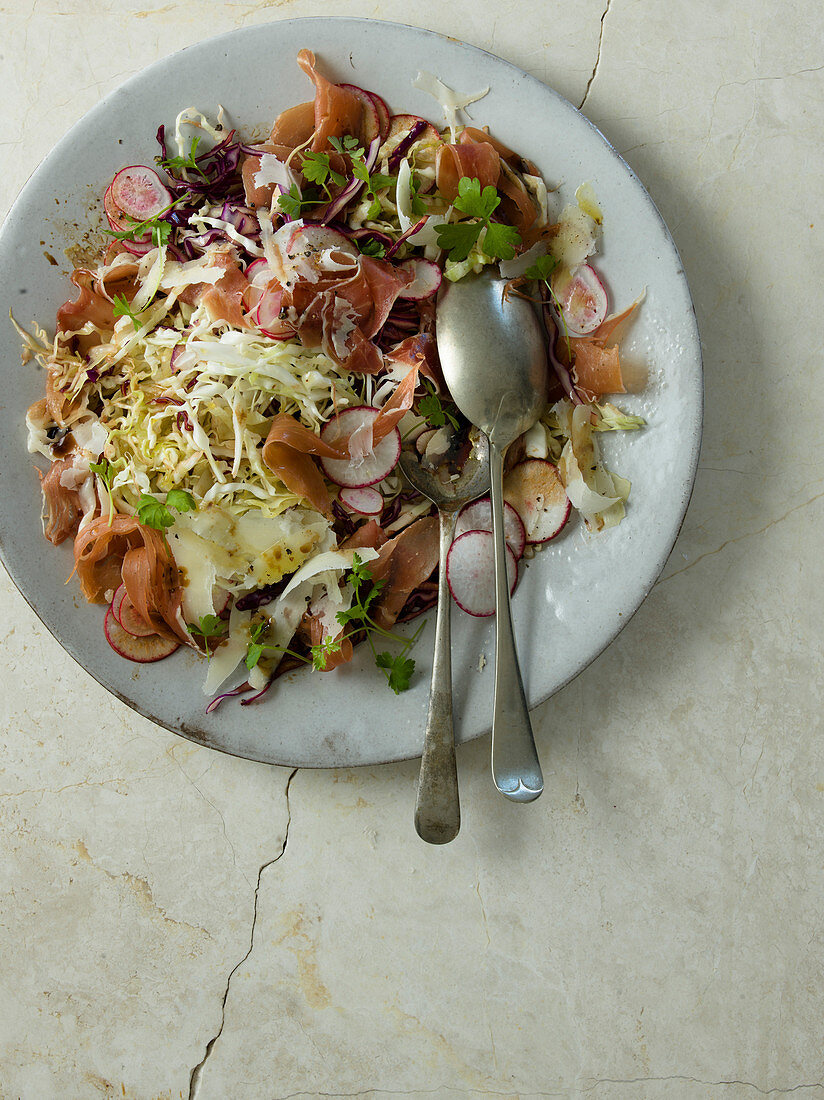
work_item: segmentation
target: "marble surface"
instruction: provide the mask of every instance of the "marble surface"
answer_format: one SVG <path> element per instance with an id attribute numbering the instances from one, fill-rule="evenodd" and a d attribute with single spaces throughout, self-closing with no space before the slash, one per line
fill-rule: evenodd
<path id="1" fill-rule="evenodd" d="M 64 654 L 2 575 L 1 684 L 0 1097 L 152 1100 L 342 1096 L 588 1096 L 620 1100 L 822 1094 L 824 1081 L 821 1023 L 824 1006 L 824 750 L 821 739 L 824 456 L 821 449 L 822 145 L 824 11 L 814 5 L 753 3 L 729 8 L 702 0 L 585 0 L 578 4 L 511 2 L 360 0 L 190 0 L 141 9 L 136 0 L 5 0 L 1 6 L 0 213 L 54 141 L 105 93 L 148 62 L 214 32 L 303 14 L 356 14 L 416 23 L 489 48 L 553 85 L 597 124 L 639 174 L 671 227 L 693 289 L 706 359 L 706 426 L 699 474 L 686 522 L 662 577 L 634 619 L 598 661 L 533 714 L 548 790 L 529 808 L 505 804 L 490 787 L 486 738 L 459 752 L 465 824 L 457 841 L 442 850 L 423 846 L 412 831 L 415 763 L 337 772 L 286 771 L 212 753 L 158 729 L 111 698 Z"/>

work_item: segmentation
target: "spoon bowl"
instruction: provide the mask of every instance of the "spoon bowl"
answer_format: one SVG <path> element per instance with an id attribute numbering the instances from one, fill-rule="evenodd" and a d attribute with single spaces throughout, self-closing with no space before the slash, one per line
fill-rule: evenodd
<path id="1" fill-rule="evenodd" d="M 447 386 L 457 407 L 489 440 L 490 471 L 495 553 L 496 609 L 496 657 L 492 741 L 492 774 L 497 790 L 513 801 L 530 802 L 543 791 L 543 779 L 537 754 L 515 647 L 506 568 L 503 497 L 503 461 L 506 448 L 535 423 L 547 405 L 547 357 L 542 328 L 529 300 L 505 292 L 506 283 L 486 270 L 446 286 L 438 298 L 436 326 L 439 355 Z"/>
<path id="2" fill-rule="evenodd" d="M 458 476 L 453 481 L 444 468 L 430 470 L 423 466 L 414 444 L 401 452 L 400 466 L 408 481 L 437 506 L 440 526 L 438 599 L 431 688 L 415 811 L 415 826 L 419 836 L 428 843 L 443 844 L 453 840 L 460 828 L 460 814 L 452 707 L 451 654 L 451 597 L 446 581 L 446 558 L 452 541 L 458 509 L 487 492 L 490 486 L 489 455 L 486 437 L 480 435 Z"/>

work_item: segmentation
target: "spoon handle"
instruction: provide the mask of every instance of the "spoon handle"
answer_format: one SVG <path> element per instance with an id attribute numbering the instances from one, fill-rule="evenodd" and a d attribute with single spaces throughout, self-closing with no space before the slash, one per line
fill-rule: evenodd
<path id="1" fill-rule="evenodd" d="M 452 540 L 456 519 L 456 514 L 440 511 L 440 566 L 434 654 L 428 713 L 415 810 L 415 825 L 418 835 L 427 843 L 442 844 L 453 840 L 460 828 L 460 811 L 452 710 L 451 643 L 450 621 L 451 597 L 446 581 L 446 559 Z"/>
<path id="2" fill-rule="evenodd" d="M 496 654 L 492 744 L 492 772 L 495 786 L 505 797 L 518 802 L 531 802 L 543 792 L 543 781 L 521 677 L 512 625 L 504 529 L 503 474 L 503 452 L 490 440 L 490 468 L 495 554 L 496 610 Z"/>

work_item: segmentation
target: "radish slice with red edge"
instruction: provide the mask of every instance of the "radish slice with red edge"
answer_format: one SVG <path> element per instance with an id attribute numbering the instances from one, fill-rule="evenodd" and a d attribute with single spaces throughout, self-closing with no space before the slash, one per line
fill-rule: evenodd
<path id="1" fill-rule="evenodd" d="M 367 91 L 374 105 L 378 115 L 380 127 L 380 136 L 382 141 L 386 140 L 389 134 L 390 128 L 390 113 L 386 102 L 375 92 Z"/>
<path id="2" fill-rule="evenodd" d="M 428 298 L 435 294 L 441 285 L 442 276 L 440 267 L 433 261 L 417 258 L 406 260 L 396 266 L 399 270 L 410 271 L 414 274 L 414 279 L 409 285 L 401 289 L 398 293 L 399 298 L 414 300 L 420 300 Z"/>
<path id="3" fill-rule="evenodd" d="M 608 296 L 603 284 L 592 267 L 587 264 L 582 264 L 571 270 L 562 269 L 551 278 L 552 291 L 560 304 L 566 326 L 571 335 L 581 336 L 589 334 L 596 330 L 606 317 L 608 308 Z"/>
<path id="4" fill-rule="evenodd" d="M 128 217 L 140 222 L 157 217 L 172 203 L 173 197 L 154 170 L 145 165 L 133 165 L 120 170 L 114 177 L 110 189 L 112 203 Z"/>
<path id="5" fill-rule="evenodd" d="M 158 661 L 169 656 L 179 648 L 179 643 L 153 633 L 147 636 L 137 637 L 126 632 L 116 620 L 110 607 L 107 611 L 104 621 L 104 630 L 107 641 L 118 654 L 136 663 L 148 663 Z"/>
<path id="6" fill-rule="evenodd" d="M 467 531 L 454 540 L 447 555 L 446 574 L 447 583 L 455 603 L 463 610 L 476 617 L 487 617 L 493 615 L 496 607 L 494 541 L 492 531 Z M 512 548 L 506 545 L 507 571 L 511 595 L 517 582 L 518 566 Z"/>
<path id="7" fill-rule="evenodd" d="M 110 606 L 113 614 L 119 625 L 120 622 L 120 607 L 126 594 L 125 584 L 121 583 L 114 593 Z"/>
<path id="8" fill-rule="evenodd" d="M 465 505 L 459 512 L 455 529 L 455 538 L 469 531 L 493 531 L 493 526 L 491 500 L 488 496 Z M 504 527 L 505 541 L 518 559 L 522 557 L 526 543 L 526 533 L 524 525 L 518 513 L 509 503 L 504 503 Z"/>
<path id="9" fill-rule="evenodd" d="M 334 228 L 325 225 L 312 223 L 306 223 L 296 227 L 288 239 L 286 250 L 287 255 L 305 250 L 315 252 L 330 250 L 340 251 L 356 257 L 360 254 L 357 247 L 345 234 Z"/>
<path id="10" fill-rule="evenodd" d="M 339 500 L 349 510 L 365 516 L 374 516 L 382 513 L 384 502 L 383 497 L 379 491 L 371 487 L 343 487 L 339 494 Z"/>
<path id="11" fill-rule="evenodd" d="M 536 544 L 548 542 L 559 534 L 568 520 L 571 510 L 571 505 L 556 467 L 546 459 L 532 458 L 519 463 L 508 472 L 504 480 L 504 500 L 513 507 L 523 521 L 527 543 Z"/>
<path id="12" fill-rule="evenodd" d="M 293 329 L 283 324 L 280 317 L 283 288 L 275 283 L 263 291 L 257 305 L 250 314 L 251 318 L 264 334 L 274 339 L 285 339 L 295 334 Z"/>
<path id="13" fill-rule="evenodd" d="M 347 91 L 356 96 L 360 101 L 363 107 L 363 116 L 361 126 L 361 139 L 366 145 L 378 137 L 383 141 L 383 129 L 381 125 L 379 109 L 371 93 L 357 86 L 349 84 L 339 84 L 338 87 Z"/>
<path id="14" fill-rule="evenodd" d="M 320 460 L 327 477 L 336 484 L 344 487 L 359 488 L 373 485 L 384 479 L 396 466 L 401 450 L 401 437 L 397 428 L 393 428 L 358 464 L 354 463 L 351 458 L 333 459 L 321 456 Z M 329 444 L 350 439 L 356 430 L 365 428 L 367 424 L 378 416 L 379 410 L 371 406 L 359 406 L 345 410 L 324 425 L 320 436 Z"/>
<path id="15" fill-rule="evenodd" d="M 135 609 L 127 594 L 120 601 L 116 618 L 119 625 L 125 632 L 133 637 L 140 638 L 152 636 L 156 633 L 151 626 L 147 625 Z"/>

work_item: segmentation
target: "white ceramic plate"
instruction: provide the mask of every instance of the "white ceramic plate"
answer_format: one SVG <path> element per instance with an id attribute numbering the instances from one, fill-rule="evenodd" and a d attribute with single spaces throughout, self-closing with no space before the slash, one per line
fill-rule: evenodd
<path id="1" fill-rule="evenodd" d="M 490 54 L 421 29 L 360 19 L 303 19 L 250 27 L 197 44 L 144 70 L 106 98 L 73 127 L 33 174 L 0 233 L 0 271 L 14 315 L 25 328 L 35 321 L 51 328 L 57 307 L 72 294 L 65 277 L 70 265 L 52 266 L 44 253 L 58 257 L 101 220 L 100 198 L 115 171 L 126 163 L 153 163 L 155 129 L 190 104 L 211 115 L 223 103 L 232 122 L 248 132 L 265 132 L 280 109 L 311 98 L 312 89 L 293 61 L 302 46 L 314 50 L 325 75 L 378 91 L 394 111 L 418 113 L 438 121 L 439 106 L 411 84 L 419 68 L 431 71 L 462 92 L 491 89 L 471 110 L 474 121 L 537 163 L 547 181 L 569 202 L 579 182 L 591 180 L 605 215 L 599 267 L 610 289 L 613 307 L 622 308 L 646 290 L 644 306 L 623 351 L 627 358 L 646 364 L 649 376 L 644 392 L 621 403 L 649 418 L 646 430 L 606 439 L 608 464 L 633 482 L 628 516 L 618 528 L 592 538 L 577 523 L 529 565 L 514 597 L 513 611 L 526 691 L 532 706 L 547 698 L 597 656 L 638 608 L 664 565 L 686 510 L 697 461 L 701 431 L 702 381 L 697 327 L 683 269 L 667 228 L 639 181 L 597 130 L 567 102 L 540 82 Z M 184 651 L 157 665 L 134 665 L 113 654 L 103 635 L 103 608 L 85 605 L 75 584 L 63 584 L 73 565 L 69 544 L 55 550 L 41 535 L 39 486 L 25 447 L 24 410 L 42 395 L 43 375 L 34 365 L 21 370 L 19 343 L 10 323 L 0 322 L 5 402 L 0 410 L 0 549 L 9 574 L 44 623 L 81 665 L 118 697 L 154 721 L 197 742 L 249 758 L 280 764 L 325 767 L 383 762 L 420 755 L 428 692 L 434 615 L 414 652 L 418 667 L 412 689 L 396 698 L 363 652 L 350 665 L 331 674 L 293 673 L 277 682 L 262 703 L 244 709 L 231 699 L 207 716 L 200 659 Z M 462 741 L 482 734 L 490 725 L 494 655 L 491 624 L 453 612 L 456 733 Z"/>

